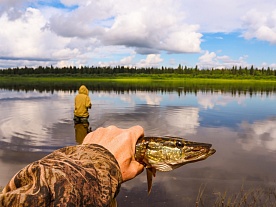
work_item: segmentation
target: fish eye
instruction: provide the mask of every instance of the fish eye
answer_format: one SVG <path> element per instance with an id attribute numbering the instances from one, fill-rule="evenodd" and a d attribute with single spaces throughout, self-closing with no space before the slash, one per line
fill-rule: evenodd
<path id="1" fill-rule="evenodd" d="M 180 141 L 176 141 L 176 147 L 181 148 L 185 147 L 184 146 L 184 144 Z"/>

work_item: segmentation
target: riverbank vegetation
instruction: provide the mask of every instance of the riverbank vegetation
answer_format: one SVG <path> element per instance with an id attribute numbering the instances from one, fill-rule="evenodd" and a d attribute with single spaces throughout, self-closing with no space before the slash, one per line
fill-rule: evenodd
<path id="1" fill-rule="evenodd" d="M 114 91 L 118 93 L 124 93 L 132 91 L 145 91 L 168 92 L 177 91 L 179 95 L 188 93 L 209 92 L 232 93 L 232 95 L 245 95 L 249 94 L 251 96 L 255 93 L 259 93 L 268 95 L 276 92 L 276 70 L 266 69 L 257 69 L 252 66 L 250 69 L 234 67 L 230 69 L 213 69 L 199 70 L 197 67 L 193 68 L 182 67 L 180 64 L 177 69 L 167 68 L 143 68 L 113 67 L 72 67 L 54 68 L 53 66 L 47 67 L 30 68 L 26 67 L 22 68 L 16 68 L 0 69 L 0 88 L 12 90 L 21 90 L 30 91 L 28 90 L 49 91 L 59 90 L 68 91 L 77 91 L 80 85 L 84 84 L 92 91 Z"/>
<path id="2" fill-rule="evenodd" d="M 249 94 L 251 96 L 256 93 L 267 95 L 272 93 L 276 93 L 276 81 L 270 80 L 254 80 L 248 79 L 244 80 L 230 79 L 214 79 L 192 78 L 176 78 L 172 80 L 170 79 L 152 79 L 144 77 L 142 78 L 117 78 L 113 79 L 105 78 L 69 77 L 57 77 L 53 76 L 49 77 L 17 76 L 0 77 L 0 88 L 4 89 L 13 90 L 34 91 L 32 90 L 43 91 L 56 91 L 60 90 L 65 91 L 77 91 L 80 85 L 85 84 L 92 92 L 97 91 L 104 91 L 108 92 L 113 91 L 117 93 L 124 93 L 140 91 L 162 92 L 166 93 L 176 91 L 179 95 L 189 93 L 204 93 L 208 92 L 215 93 L 230 93 L 233 95 L 245 95 Z"/>
<path id="3" fill-rule="evenodd" d="M 251 68 L 243 67 L 245 68 L 234 66 L 232 68 L 216 69 L 215 68 L 209 69 L 198 69 L 198 67 L 190 68 L 186 66 L 179 65 L 177 68 L 169 68 L 165 67 L 157 68 L 139 68 L 122 66 L 110 67 L 98 67 L 90 66 L 92 67 L 85 66 L 77 67 L 73 66 L 60 68 L 51 66 L 44 67 L 40 66 L 36 68 L 31 67 L 15 68 L 0 69 L 0 76 L 33 76 L 37 77 L 62 76 L 69 77 L 112 78 L 122 78 L 126 77 L 137 78 L 162 79 L 187 78 L 197 78 L 220 79 L 263 79 L 276 80 L 276 70 L 270 69 L 269 67 L 260 69 L 253 66 L 249 67 Z"/>
<path id="4" fill-rule="evenodd" d="M 199 190 L 198 195 L 196 199 L 196 207 L 212 206 L 215 207 L 256 207 L 260 206 L 265 207 L 272 207 L 276 206 L 276 191 L 275 187 L 267 187 L 269 188 L 261 187 L 253 187 L 248 189 L 244 189 L 242 185 L 240 190 L 235 193 L 223 192 L 215 192 L 211 195 L 206 193 L 204 193 L 205 185 L 202 185 Z"/>

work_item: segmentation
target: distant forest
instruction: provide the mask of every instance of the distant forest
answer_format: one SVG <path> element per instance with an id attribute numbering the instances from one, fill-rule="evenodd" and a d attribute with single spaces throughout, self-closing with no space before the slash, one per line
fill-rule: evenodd
<path id="1" fill-rule="evenodd" d="M 175 78 L 175 75 L 182 77 L 189 77 L 212 78 L 259 78 L 276 79 L 276 69 L 265 68 L 259 69 L 252 66 L 250 68 L 244 67 L 245 68 L 233 66 L 232 68 L 218 69 L 198 69 L 198 67 L 190 68 L 186 66 L 179 65 L 177 68 L 169 68 L 165 67 L 157 68 L 149 67 L 151 68 L 138 68 L 122 66 L 110 67 L 100 67 L 90 66 L 92 67 L 85 66 L 77 67 L 73 66 L 60 68 L 51 66 L 44 67 L 40 66 L 36 68 L 29 67 L 0 69 L 0 75 L 3 76 L 23 75 L 38 76 L 80 76 L 84 75 L 93 76 L 137 76 L 160 75 L 164 74 L 171 75 Z"/>

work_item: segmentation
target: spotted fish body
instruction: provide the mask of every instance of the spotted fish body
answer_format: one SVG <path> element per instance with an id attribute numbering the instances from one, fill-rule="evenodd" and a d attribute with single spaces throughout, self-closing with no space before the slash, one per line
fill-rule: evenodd
<path id="1" fill-rule="evenodd" d="M 147 174 L 148 188 L 148 193 L 150 193 L 152 186 L 152 177 L 156 175 L 156 171 L 170 171 L 189 163 L 196 162 L 207 158 L 216 152 L 216 150 L 211 148 L 212 146 L 211 144 L 188 141 L 182 138 L 176 137 L 142 137 L 137 141 L 136 146 L 135 159 L 146 167 Z"/>

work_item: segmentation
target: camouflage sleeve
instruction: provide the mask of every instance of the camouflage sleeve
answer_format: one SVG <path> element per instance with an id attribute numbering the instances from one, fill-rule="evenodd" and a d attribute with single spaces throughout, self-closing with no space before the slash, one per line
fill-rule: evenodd
<path id="1" fill-rule="evenodd" d="M 67 147 L 57 150 L 38 161 L 31 163 L 16 174 L 7 185 L 0 194 L 0 206 L 60 206 L 109 206 L 118 193 L 122 181 L 122 177 L 118 163 L 112 154 L 101 146 L 92 144 L 90 145 L 80 145 Z"/>

